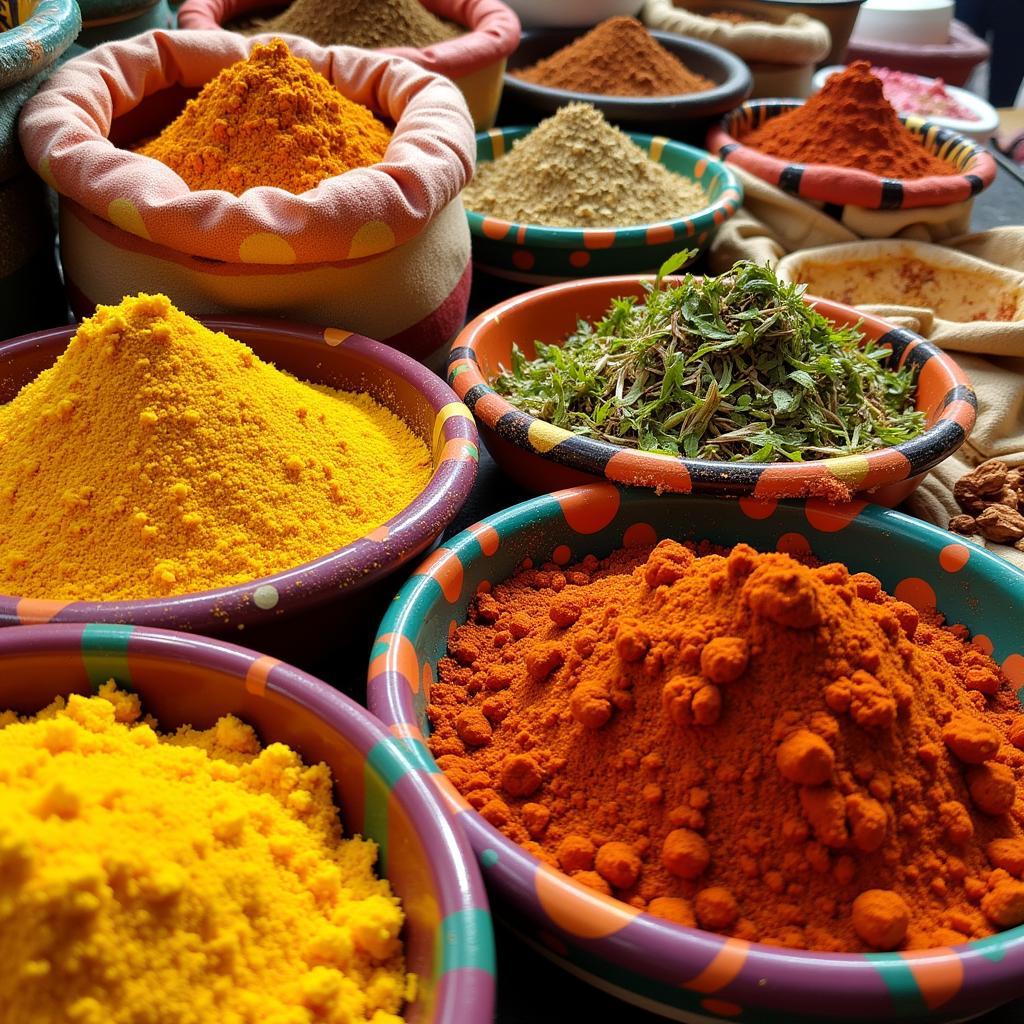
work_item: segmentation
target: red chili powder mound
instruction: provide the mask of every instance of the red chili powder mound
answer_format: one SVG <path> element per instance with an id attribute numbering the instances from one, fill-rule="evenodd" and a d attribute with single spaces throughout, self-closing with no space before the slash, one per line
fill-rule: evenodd
<path id="1" fill-rule="evenodd" d="M 898 179 L 911 179 L 937 175 L 944 176 L 959 173 L 953 165 L 931 154 L 909 133 L 884 95 L 882 82 L 872 74 L 868 61 L 856 61 L 845 70 L 830 77 L 822 89 L 796 109 L 769 120 L 740 139 L 743 144 L 775 157 L 799 164 L 824 164 L 865 170 L 879 176 Z"/>
<path id="2" fill-rule="evenodd" d="M 565 47 L 528 68 L 513 73 L 518 77 L 534 84 L 581 93 L 620 96 L 648 97 L 686 94 L 705 91 L 714 87 L 714 82 L 692 71 L 659 43 L 637 19 L 626 17 L 613 17 L 599 24 L 592 30 Z"/>
<path id="3" fill-rule="evenodd" d="M 669 920 L 779 946 L 838 951 L 913 949 L 962 943 L 1024 922 L 1024 715 L 1008 680 L 988 656 L 967 642 L 967 634 L 886 595 L 875 577 L 834 564 L 807 566 L 782 553 L 759 554 L 744 544 L 723 555 L 665 540 L 654 548 L 620 550 L 604 561 L 526 569 L 476 598 L 467 623 L 454 631 L 430 695 L 431 749 L 454 785 L 488 821 L 533 854 L 584 884 Z"/>

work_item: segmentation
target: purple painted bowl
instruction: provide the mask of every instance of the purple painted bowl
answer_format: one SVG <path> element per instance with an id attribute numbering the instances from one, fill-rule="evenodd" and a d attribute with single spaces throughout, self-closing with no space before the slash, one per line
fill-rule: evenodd
<path id="1" fill-rule="evenodd" d="M 510 577 L 524 558 L 565 565 L 591 554 L 601 557 L 624 545 L 652 544 L 665 537 L 731 546 L 742 540 L 760 551 L 806 552 L 877 576 L 889 593 L 922 609 L 936 607 L 987 645 L 1024 700 L 1024 650 L 1020 627 L 1024 574 L 985 550 L 909 516 L 859 500 L 841 506 L 822 501 L 727 501 L 707 495 L 672 495 L 599 483 L 555 491 L 496 513 L 447 541 L 417 569 L 391 605 L 378 634 L 368 673 L 368 706 L 407 747 L 447 797 L 479 858 L 497 913 L 537 949 L 578 977 L 642 1008 L 689 1024 L 854 1024 L 899 1020 L 949 1024 L 968 1020 L 1019 996 L 1024 975 L 1024 925 L 953 948 L 870 954 L 813 952 L 785 949 L 675 925 L 586 887 L 545 864 L 494 828 L 454 789 L 427 749 L 429 689 L 453 627 L 466 620 L 469 604 L 479 591 Z M 629 1016 L 610 1007 L 607 1020 Z"/>
<path id="2" fill-rule="evenodd" d="M 370 713 L 321 681 L 275 659 L 230 644 L 168 631 L 109 624 L 58 624 L 0 630 L 0 708 L 30 715 L 50 703 L 56 695 L 88 694 L 110 677 L 135 691 L 165 730 L 187 723 L 204 729 L 229 712 L 255 727 L 263 743 L 286 742 L 309 763 L 325 762 L 334 774 L 336 802 L 347 834 L 359 833 L 379 844 L 378 869 L 402 900 L 407 919 L 403 932 L 407 966 L 419 979 L 415 1000 L 404 1009 L 408 1024 L 491 1024 L 494 998 L 494 946 L 487 898 L 470 846 L 425 773 Z"/>
<path id="3" fill-rule="evenodd" d="M 0 626 L 52 622 L 107 622 L 160 627 L 244 639 L 261 650 L 308 660 L 337 638 L 339 620 L 352 625 L 393 593 L 393 574 L 436 542 L 468 497 L 477 474 L 478 436 L 471 414 L 444 382 L 413 359 L 389 347 L 347 331 L 252 318 L 203 319 L 210 328 L 224 332 L 248 345 L 262 358 L 304 380 L 348 390 L 365 391 L 404 420 L 432 451 L 434 472 L 425 490 L 410 504 L 372 533 L 309 563 L 239 585 L 166 598 L 107 602 L 73 602 L 33 599 L 0 594 Z M 0 344 L 0 402 L 9 401 L 19 389 L 54 362 L 66 346 L 76 328 L 64 327 L 28 335 Z"/>

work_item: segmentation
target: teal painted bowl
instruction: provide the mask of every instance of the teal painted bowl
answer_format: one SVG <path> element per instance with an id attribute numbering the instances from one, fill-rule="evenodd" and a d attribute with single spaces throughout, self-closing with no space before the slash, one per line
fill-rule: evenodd
<path id="1" fill-rule="evenodd" d="M 530 284 L 539 284 L 612 274 L 655 272 L 667 258 L 682 249 L 705 250 L 721 225 L 743 204 L 742 184 L 726 165 L 703 150 L 659 136 L 627 133 L 650 157 L 672 171 L 699 183 L 708 195 L 708 206 L 694 213 L 657 223 L 605 228 L 550 227 L 512 222 L 467 210 L 475 268 L 493 275 Z M 530 126 L 492 129 L 477 134 L 477 162 L 491 161 L 505 154 L 515 142 L 534 130 Z"/>
<path id="2" fill-rule="evenodd" d="M 309 764 L 326 763 L 333 774 L 335 799 L 346 835 L 359 834 L 378 843 L 377 873 L 389 880 L 407 915 L 402 934 L 407 968 L 419 978 L 415 994 L 402 1013 L 408 1024 L 491 1024 L 494 995 L 493 934 L 485 891 L 466 839 L 423 770 L 366 709 L 320 680 L 273 658 L 235 645 L 166 630 L 109 624 L 48 624 L 0 629 L 0 709 L 32 715 L 60 696 L 91 693 L 110 678 L 140 696 L 145 711 L 154 715 L 164 732 L 185 724 L 207 729 L 225 714 L 234 714 L 255 728 L 263 744 L 286 743 Z"/>
<path id="3" fill-rule="evenodd" d="M 395 735 L 403 737 L 454 807 L 481 865 L 495 908 L 527 941 L 564 968 L 608 992 L 673 1019 L 704 1024 L 725 1020 L 746 1024 L 862 1024 L 866 1021 L 914 1020 L 947 1023 L 971 1019 L 1019 996 L 1024 969 L 1024 926 L 953 948 L 874 954 L 839 954 L 782 949 L 670 924 L 581 885 L 541 863 L 493 827 L 456 794 L 425 748 L 427 695 L 440 658 L 446 654 L 450 626 L 466 621 L 468 606 L 479 590 L 509 578 L 524 559 L 567 564 L 591 554 L 601 557 L 626 544 L 651 544 L 660 539 L 705 540 L 727 547 L 742 541 L 764 551 L 807 552 L 877 576 L 890 594 L 917 607 L 937 606 L 951 623 L 962 623 L 1001 666 L 1024 698 L 1023 573 L 979 547 L 904 514 L 859 501 L 835 506 L 820 500 L 781 502 L 662 495 L 602 483 L 561 490 L 504 510 L 451 539 L 420 566 L 401 591 L 382 624 L 369 671 L 369 707 Z"/>

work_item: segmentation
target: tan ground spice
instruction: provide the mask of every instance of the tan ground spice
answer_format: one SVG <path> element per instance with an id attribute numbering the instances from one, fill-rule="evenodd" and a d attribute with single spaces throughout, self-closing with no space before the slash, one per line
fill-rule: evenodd
<path id="1" fill-rule="evenodd" d="M 480 164 L 474 179 L 462 194 L 466 209 L 510 221 L 562 227 L 621 227 L 655 222 L 683 216 L 704 208 L 709 199 L 697 183 L 671 171 L 654 161 L 624 133 L 609 124 L 598 110 L 589 104 L 574 103 L 564 107 L 515 144 L 510 152 L 497 160 Z"/>
<path id="2" fill-rule="evenodd" d="M 344 44 L 370 48 L 401 46 L 421 48 L 456 37 L 464 31 L 461 27 L 436 16 L 417 0 L 296 0 L 274 18 L 253 23 L 252 32 L 285 32 L 303 36 L 321 45 Z"/>

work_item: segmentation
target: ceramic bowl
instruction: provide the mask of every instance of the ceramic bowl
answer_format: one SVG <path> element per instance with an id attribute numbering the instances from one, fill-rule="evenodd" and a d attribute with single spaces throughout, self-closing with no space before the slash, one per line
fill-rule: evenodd
<path id="1" fill-rule="evenodd" d="M 749 95 L 752 87 L 750 71 L 742 60 L 726 50 L 707 42 L 658 31 L 651 31 L 652 36 L 691 70 L 715 82 L 715 87 L 704 92 L 665 97 L 618 97 L 556 89 L 527 82 L 510 73 L 505 74 L 505 96 L 521 110 L 531 110 L 542 116 L 550 115 L 569 102 L 584 101 L 596 106 L 610 122 L 647 131 L 662 132 L 676 138 L 687 125 L 698 127 L 714 117 L 732 109 Z M 587 28 L 571 29 L 538 29 L 524 32 L 519 47 L 508 60 L 508 72 L 526 68 L 561 49 L 587 32 Z"/>
<path id="2" fill-rule="evenodd" d="M 945 89 L 957 103 L 974 113 L 978 119 L 973 121 L 956 118 L 933 115 L 928 115 L 928 120 L 932 123 L 980 143 L 984 143 L 995 134 L 999 126 L 999 116 L 994 107 L 982 98 L 966 90 L 946 84 Z M 812 83 L 814 91 L 820 90 L 831 75 L 843 71 L 846 65 L 831 65 L 820 69 L 815 73 Z M 918 76 L 926 84 L 935 80 L 924 76 Z"/>
<path id="3" fill-rule="evenodd" d="M 731 171 L 705 151 L 660 137 L 628 132 L 631 139 L 666 168 L 701 184 L 709 198 L 709 205 L 702 210 L 669 221 L 614 228 L 557 228 L 511 222 L 467 210 L 476 267 L 490 274 L 522 282 L 535 284 L 610 273 L 655 271 L 670 256 L 682 248 L 704 250 L 724 222 L 735 213 L 743 201 L 742 185 Z M 516 140 L 529 135 L 532 127 L 496 128 L 477 135 L 477 163 L 493 160 L 505 154 Z"/>
<path id="4" fill-rule="evenodd" d="M 770 463 L 717 462 L 657 455 L 574 435 L 515 409 L 489 385 L 501 367 L 508 367 L 514 342 L 531 358 L 536 340 L 558 344 L 575 329 L 578 319 L 600 319 L 616 296 L 643 296 L 642 278 L 622 276 L 549 286 L 508 300 L 477 316 L 456 339 L 449 356 L 448 380 L 474 413 L 490 453 L 506 473 L 531 494 L 600 479 L 623 484 L 684 493 L 707 493 L 764 499 L 822 496 L 836 500 L 866 491 L 877 504 L 897 505 L 919 484 L 926 471 L 960 448 L 973 426 L 978 403 L 964 374 L 950 357 L 914 333 L 851 308 L 820 299 L 809 299 L 819 312 L 839 324 L 859 324 L 865 336 L 892 347 L 894 361 L 918 368 L 916 404 L 926 414 L 927 430 L 912 441 L 862 454 L 804 462 Z"/>
<path id="5" fill-rule="evenodd" d="M 449 799 L 481 863 L 495 910 L 550 959 L 601 988 L 675 1020 L 698 1022 L 733 1020 L 757 1024 L 863 1024 L 869 1020 L 962 1021 L 1018 996 L 1024 964 L 1024 926 L 956 949 L 868 955 L 801 952 L 745 942 L 670 924 L 582 886 L 541 863 L 495 829 L 457 795 L 438 770 L 425 745 L 428 686 L 447 647 L 450 626 L 465 621 L 469 604 L 480 589 L 508 578 L 524 558 L 566 564 L 591 554 L 601 557 L 624 544 L 652 543 L 666 537 L 728 545 L 743 541 L 760 550 L 811 551 L 825 562 L 838 561 L 878 576 L 889 592 L 920 607 L 931 604 L 984 638 L 1017 686 L 1024 684 L 1024 657 L 1019 624 L 1024 604 L 1024 574 L 979 547 L 905 515 L 860 502 L 836 507 L 817 501 L 768 505 L 694 497 L 663 496 L 598 484 L 545 495 L 496 514 L 447 542 L 407 582 L 382 623 L 369 673 L 369 706 L 420 760 Z"/>
<path id="6" fill-rule="evenodd" d="M 300 654 L 304 658 L 350 630 L 337 630 L 340 621 L 356 633 L 355 622 L 373 602 L 394 588 L 388 578 L 431 546 L 457 513 L 473 488 L 478 460 L 478 435 L 468 411 L 442 381 L 409 357 L 369 339 L 332 328 L 292 325 L 270 320 L 236 319 L 202 321 L 250 346 L 261 357 L 302 379 L 346 390 L 366 391 L 406 422 L 433 452 L 434 472 L 425 490 L 408 506 L 370 534 L 312 562 L 245 584 L 167 598 L 108 602 L 40 600 L 0 594 L 0 625 L 52 622 L 104 622 L 163 627 L 244 639 L 267 652 Z M 8 401 L 25 384 L 56 360 L 74 332 L 74 326 L 26 336 L 0 345 L 0 401 Z"/>
<path id="7" fill-rule="evenodd" d="M 901 180 L 881 177 L 863 170 L 824 164 L 792 164 L 743 145 L 740 139 L 766 122 L 801 105 L 794 101 L 760 100 L 743 104 L 710 129 L 707 139 L 708 150 L 728 163 L 733 163 L 776 187 L 805 199 L 831 204 L 886 210 L 942 206 L 967 201 L 991 184 L 996 174 L 996 161 L 982 146 L 929 120 L 913 115 L 901 115 L 900 119 L 909 131 L 929 151 L 957 168 L 958 174 Z"/>
<path id="8" fill-rule="evenodd" d="M 933 45 L 947 42 L 954 11 L 954 0 L 866 0 L 859 12 L 854 32 L 858 39 L 867 43 L 876 42 L 901 44 L 907 46 Z"/>
<path id="9" fill-rule="evenodd" d="M 90 693 L 109 678 L 135 691 L 166 732 L 186 723 L 205 729 L 226 713 L 233 713 L 254 727 L 263 743 L 282 742 L 294 748 L 307 763 L 325 762 L 332 771 L 345 834 L 358 833 L 379 843 L 378 871 L 390 881 L 408 916 L 403 934 L 408 968 L 419 977 L 416 999 L 406 1007 L 406 1021 L 422 1024 L 491 1024 L 494 989 L 493 939 L 487 900 L 470 847 L 420 766 L 406 757 L 400 744 L 362 707 L 324 683 L 284 663 L 240 647 L 173 632 L 120 625 L 61 624 L 0 630 L 0 709 L 31 715 L 59 696 Z"/>

